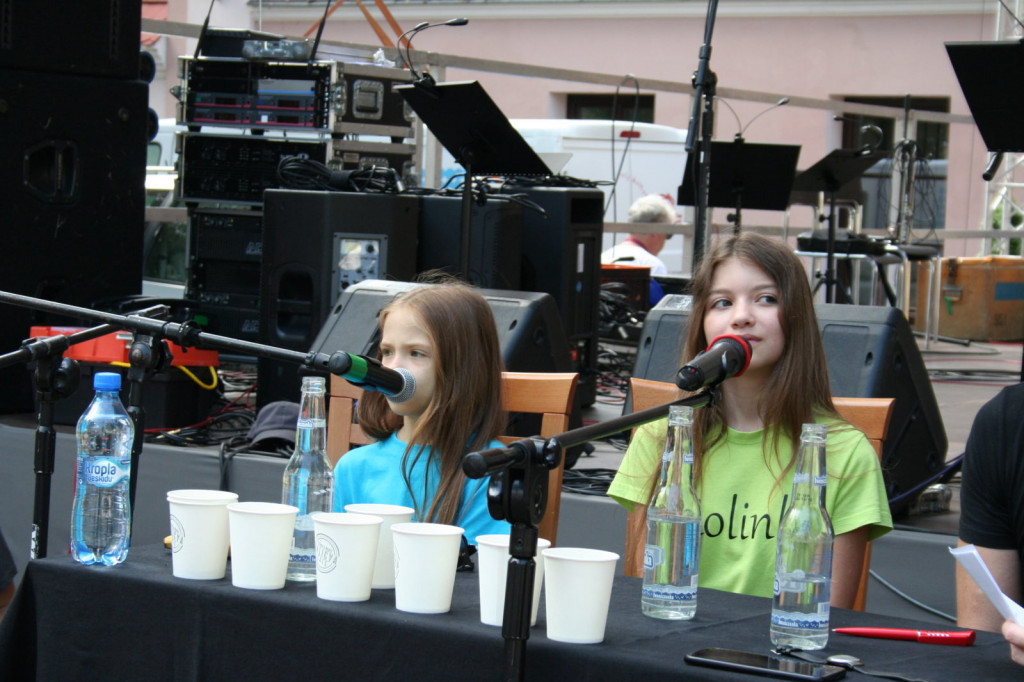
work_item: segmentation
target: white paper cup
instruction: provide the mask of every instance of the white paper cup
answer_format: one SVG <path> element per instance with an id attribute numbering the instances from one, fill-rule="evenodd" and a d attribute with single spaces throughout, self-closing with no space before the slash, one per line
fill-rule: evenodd
<path id="1" fill-rule="evenodd" d="M 334 601 L 364 601 L 370 599 L 373 571 L 382 518 L 374 516 L 348 513 L 317 513 L 312 515 L 315 531 L 317 597 Z"/>
<path id="2" fill-rule="evenodd" d="M 397 505 L 366 503 L 358 503 L 345 505 L 345 512 L 376 516 L 383 520 L 380 529 L 372 583 L 373 588 L 392 589 L 395 585 L 395 567 L 391 526 L 397 523 L 405 523 L 410 522 L 415 509 L 408 507 Z"/>
<path id="3" fill-rule="evenodd" d="M 545 596 L 547 635 L 549 639 L 562 642 L 583 644 L 598 643 L 603 641 L 618 554 L 601 550 L 581 548 L 559 548 L 543 549 L 546 579 Z"/>
<path id="4" fill-rule="evenodd" d="M 476 537 L 477 549 L 481 623 L 498 626 L 503 624 L 505 598 L 509 560 L 509 535 L 492 534 Z M 551 546 L 550 540 L 538 539 L 531 612 L 531 626 L 536 625 L 541 592 L 544 576 L 544 560 L 541 551 Z"/>
<path id="5" fill-rule="evenodd" d="M 198 580 L 224 579 L 229 545 L 228 518 L 227 505 L 238 500 L 237 493 L 215 490 L 188 490 L 168 491 L 167 498 L 169 505 L 172 546 L 172 574 L 178 578 Z"/>
<path id="6" fill-rule="evenodd" d="M 455 526 L 432 523 L 398 523 L 391 527 L 394 544 L 396 608 L 401 611 L 430 614 L 448 612 L 450 608 L 463 529 Z"/>
<path id="7" fill-rule="evenodd" d="M 239 588 L 270 590 L 284 588 L 290 551 L 298 508 L 290 505 L 262 502 L 241 502 L 228 505 L 232 584 Z"/>

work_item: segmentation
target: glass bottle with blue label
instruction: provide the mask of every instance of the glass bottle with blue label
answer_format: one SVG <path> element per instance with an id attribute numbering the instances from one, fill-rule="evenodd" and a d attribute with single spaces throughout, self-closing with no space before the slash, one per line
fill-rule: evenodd
<path id="1" fill-rule="evenodd" d="M 332 511 L 334 475 L 326 453 L 326 410 L 325 403 L 326 383 L 323 377 L 303 377 L 299 418 L 297 423 L 295 449 L 284 471 L 283 482 L 282 503 L 298 507 L 286 579 L 294 581 L 312 581 L 316 579 L 315 533 L 312 513 Z"/>
<path id="2" fill-rule="evenodd" d="M 72 508 L 70 551 L 73 559 L 78 563 L 113 565 L 123 562 L 127 557 L 130 541 L 131 515 L 129 489 L 132 444 L 134 437 L 134 425 L 120 400 L 121 375 L 113 372 L 99 372 L 94 375 L 93 383 L 95 394 L 88 408 L 78 421 L 76 430 L 77 450 L 76 484 Z"/>
<path id="3" fill-rule="evenodd" d="M 653 618 L 676 620 L 691 620 L 696 612 L 702 520 L 699 500 L 692 483 L 693 456 L 692 425 L 694 408 L 686 406 L 672 406 L 669 411 L 667 438 L 663 453 L 659 483 L 648 509 L 642 592 L 642 613 Z"/>
<path id="4" fill-rule="evenodd" d="M 794 474 L 792 496 L 779 527 L 770 638 L 773 647 L 786 646 L 806 650 L 823 649 L 827 644 L 829 632 L 831 577 L 834 531 L 825 507 L 827 426 L 822 424 L 804 424 Z"/>

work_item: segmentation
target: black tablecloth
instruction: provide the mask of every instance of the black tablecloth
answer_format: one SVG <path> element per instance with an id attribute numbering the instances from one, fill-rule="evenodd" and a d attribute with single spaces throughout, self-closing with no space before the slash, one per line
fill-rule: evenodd
<path id="1" fill-rule="evenodd" d="M 219 581 L 188 581 L 172 578 L 169 551 L 159 546 L 132 547 L 127 562 L 114 568 L 75 565 L 67 555 L 31 561 L 10 611 L 0 624 L 0 679 L 7 680 L 278 680 L 501 680 L 505 673 L 505 645 L 500 628 L 480 624 L 476 574 L 459 573 L 450 614 L 410 615 L 394 609 L 394 591 L 375 590 L 369 602 L 339 603 L 317 599 L 314 584 L 289 584 L 280 591 L 256 591 L 234 588 L 229 577 Z M 709 645 L 767 652 L 770 600 L 701 589 L 696 619 L 688 622 L 660 622 L 641 615 L 639 579 L 616 577 L 604 644 L 568 645 L 546 639 L 543 609 L 526 648 L 527 680 L 609 680 L 736 679 L 737 674 L 686 665 L 683 654 Z M 975 646 L 957 647 L 832 635 L 826 654 L 845 653 L 861 657 L 870 668 L 906 672 L 933 681 L 1015 679 L 1024 671 L 1009 661 L 1008 646 L 997 633 L 979 633 Z M 834 609 L 831 626 L 865 625 L 935 629 L 913 621 Z"/>

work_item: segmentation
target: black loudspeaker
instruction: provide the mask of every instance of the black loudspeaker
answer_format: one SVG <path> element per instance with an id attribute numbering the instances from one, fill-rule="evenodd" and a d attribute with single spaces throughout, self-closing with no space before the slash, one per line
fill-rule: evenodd
<path id="1" fill-rule="evenodd" d="M 185 297 L 197 303 L 197 316 L 206 332 L 252 342 L 259 342 L 260 284 L 262 254 L 262 212 L 250 210 L 228 210 L 193 206 L 189 211 L 190 238 L 189 273 Z"/>
<path id="2" fill-rule="evenodd" d="M 0 191 L 3 197 L 4 246 L 0 251 L 0 286 L 2 290 L 83 307 L 103 308 L 103 300 L 135 295 L 141 292 L 148 106 L 148 87 L 144 82 L 87 77 L 0 69 Z M 73 324 L 77 322 L 27 309 L 3 306 L 0 328 L 0 352 L 13 351 L 28 334 L 31 324 Z M 31 383 L 24 366 L 0 370 L 0 412 L 33 411 Z M 34 3 L 6 3 L 17 9 Z M 138 56 L 138 35 L 136 27 L 134 54 Z"/>
<path id="3" fill-rule="evenodd" d="M 568 344 L 555 303 L 549 295 L 542 293 L 478 289 L 479 293 L 487 300 L 495 318 L 505 366 L 508 371 L 572 372 Z M 369 355 L 375 354 L 379 343 L 378 316 L 380 310 L 399 295 L 428 284 L 371 280 L 351 286 L 343 292 L 309 350 L 328 354 L 338 351 Z"/>
<path id="4" fill-rule="evenodd" d="M 469 272 L 464 278 L 475 285 L 491 289 L 520 290 L 520 262 L 522 251 L 523 209 L 521 205 L 508 201 L 490 198 L 482 206 L 474 202 L 472 209 Z M 418 269 L 422 272 L 439 268 L 453 274 L 461 274 L 462 198 L 454 196 L 425 196 L 421 200 L 419 238 Z"/>
<path id="5" fill-rule="evenodd" d="M 818 304 L 816 312 L 828 361 L 832 395 L 855 397 L 892 397 L 896 399 L 883 450 L 882 465 L 892 512 L 898 514 L 909 509 L 919 493 L 922 484 L 938 475 L 945 466 L 948 442 L 938 405 L 921 354 L 905 316 L 899 309 L 890 307 Z"/>
<path id="6" fill-rule="evenodd" d="M 883 453 L 882 464 L 891 511 L 898 514 L 908 509 L 921 491 L 922 484 L 938 475 L 944 467 L 948 444 L 942 419 L 922 357 L 906 318 L 899 309 L 888 307 L 817 304 L 815 309 L 827 359 L 832 395 L 847 397 L 893 397 L 895 402 Z M 665 296 L 648 314 L 641 334 L 633 377 L 672 382 L 682 362 L 681 349 L 688 326 L 691 307 L 691 296 Z"/>
<path id="7" fill-rule="evenodd" d="M 657 381 L 674 382 L 676 374 L 681 366 L 680 362 L 692 304 L 692 297 L 688 295 L 666 295 L 648 312 L 638 341 L 637 352 L 633 373 L 635 377 Z M 624 414 L 631 412 L 631 401 L 627 395 Z"/>
<path id="8" fill-rule="evenodd" d="M 364 280 L 385 278 L 406 281 L 414 279 L 416 272 L 417 232 L 419 219 L 419 198 L 412 195 L 283 190 L 268 190 L 264 194 L 263 243 L 260 280 L 260 343 L 305 352 L 311 347 L 339 296 L 348 286 Z M 258 402 L 260 406 L 276 400 L 298 400 L 300 387 L 293 364 L 260 358 L 258 362 Z"/>
<path id="9" fill-rule="evenodd" d="M 508 188 L 510 192 L 522 195 L 545 210 L 545 215 L 530 209 L 524 210 L 521 286 L 524 290 L 545 292 L 552 295 L 559 307 L 574 359 L 574 370 L 580 373 L 577 395 L 583 407 L 592 405 L 596 397 L 600 280 L 600 250 L 603 231 L 604 195 L 600 190 L 588 188 L 556 188 L 517 186 Z"/>
<path id="10" fill-rule="evenodd" d="M 140 74 L 141 0 L 105 0 L 86 2 L 69 2 L 65 0 L 1 0 L 0 5 L 0 68 L 6 68 L 136 80 Z M 48 81 L 51 97 L 58 99 L 62 108 L 87 107 L 99 100 L 90 99 L 87 103 L 74 105 L 65 98 L 66 93 Z"/>
<path id="11" fill-rule="evenodd" d="M 546 293 L 478 289 L 479 293 L 487 300 L 494 315 L 505 369 L 509 371 L 550 372 L 575 372 L 570 357 L 570 349 L 554 299 Z M 400 294 L 428 284 L 380 281 L 364 281 L 345 290 L 309 351 L 329 354 L 338 351 L 374 356 L 379 342 L 378 316 L 380 310 Z M 511 414 L 509 433 L 525 437 L 539 433 L 540 420 L 538 415 Z M 565 451 L 566 468 L 572 468 L 582 451 L 582 447 L 578 446 Z M 570 420 L 570 429 L 583 426 L 578 398 Z M 290 380 L 296 387 L 294 400 L 298 399 L 298 373 L 293 368 Z"/>

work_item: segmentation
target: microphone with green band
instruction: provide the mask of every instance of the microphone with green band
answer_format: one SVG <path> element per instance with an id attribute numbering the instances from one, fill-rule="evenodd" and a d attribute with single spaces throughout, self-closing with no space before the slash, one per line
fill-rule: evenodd
<path id="1" fill-rule="evenodd" d="M 414 374 L 403 368 L 392 369 L 383 366 L 378 360 L 364 356 L 339 351 L 331 355 L 328 365 L 330 372 L 366 390 L 376 391 L 385 394 L 391 402 L 400 403 L 411 399 L 415 392 L 416 384 Z"/>

